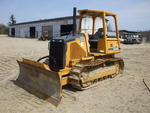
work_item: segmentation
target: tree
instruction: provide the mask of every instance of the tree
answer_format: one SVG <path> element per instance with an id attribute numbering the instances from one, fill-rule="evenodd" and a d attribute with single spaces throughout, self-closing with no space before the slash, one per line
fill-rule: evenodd
<path id="1" fill-rule="evenodd" d="M 16 20 L 13 14 L 11 14 L 10 18 L 9 25 L 14 25 L 16 22 Z"/>
<path id="2" fill-rule="evenodd" d="M 146 38 L 146 42 L 150 42 L 150 30 L 146 30 L 148 31 L 141 31 L 141 34 Z"/>
<path id="3" fill-rule="evenodd" d="M 3 24 L 0 24 L 0 34 L 8 34 L 9 31 L 8 27 Z"/>

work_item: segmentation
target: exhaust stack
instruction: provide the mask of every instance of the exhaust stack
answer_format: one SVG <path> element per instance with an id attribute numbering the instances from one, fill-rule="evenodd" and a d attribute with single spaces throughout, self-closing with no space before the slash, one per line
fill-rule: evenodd
<path id="1" fill-rule="evenodd" d="M 73 36 L 75 36 L 76 32 L 76 7 L 74 7 L 73 10 Z"/>

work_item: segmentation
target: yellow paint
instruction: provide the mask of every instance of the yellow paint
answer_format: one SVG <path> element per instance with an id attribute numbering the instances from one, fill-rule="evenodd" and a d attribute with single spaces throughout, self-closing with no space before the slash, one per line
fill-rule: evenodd
<path id="1" fill-rule="evenodd" d="M 103 21 L 104 37 L 98 39 L 98 45 L 97 49 L 90 50 L 89 37 L 90 36 L 86 33 L 83 34 L 83 37 L 79 37 L 72 41 L 67 42 L 66 61 L 66 67 L 63 69 L 59 70 L 58 75 L 61 79 L 61 82 L 62 86 L 68 84 L 68 76 L 65 75 L 69 75 L 71 71 L 73 65 L 75 65 L 80 62 L 82 61 L 89 60 L 93 60 L 94 58 L 98 58 L 99 56 L 103 57 L 111 55 L 113 55 L 120 52 L 120 50 L 114 50 L 114 48 L 120 48 L 120 44 L 118 28 L 117 23 L 117 18 L 116 14 L 110 12 L 99 10 L 94 10 L 86 9 L 84 10 L 79 10 L 80 17 L 79 32 L 81 31 L 81 27 L 82 19 L 83 16 L 92 16 L 94 21 L 93 22 L 93 29 L 92 34 L 94 34 L 95 22 L 95 18 L 97 17 L 101 17 Z M 117 36 L 115 38 L 111 38 L 107 37 L 106 18 L 106 16 L 113 16 L 115 20 L 116 32 Z M 114 67 L 110 70 L 104 71 L 97 74 L 93 76 L 88 78 L 82 79 L 82 82 L 87 82 L 91 80 L 109 75 L 116 73 L 117 68 L 115 67 Z M 23 60 L 18 60 L 18 61 L 27 63 L 42 68 L 46 70 L 51 71 L 51 70 L 48 65 L 34 61 L 26 59 L 21 59 Z"/>
<path id="2" fill-rule="evenodd" d="M 82 10 L 80 10 L 78 11 L 81 17 L 80 18 L 79 32 L 81 32 L 81 29 L 82 17 L 87 16 L 91 16 L 93 19 L 93 28 L 95 28 L 94 25 L 95 27 L 95 19 L 96 17 L 100 17 L 102 18 L 103 26 L 103 38 L 99 38 L 98 41 L 98 45 L 97 49 L 91 49 L 92 52 L 103 52 L 105 55 L 110 54 L 114 54 L 119 53 L 120 50 L 116 51 L 115 48 L 114 50 L 110 50 L 110 45 L 114 45 L 112 46 L 115 47 L 117 45 L 118 48 L 120 48 L 120 42 L 118 29 L 117 20 L 117 15 L 113 13 L 105 11 L 100 10 L 84 9 Z M 106 17 L 108 16 L 112 16 L 114 19 L 114 21 L 116 29 L 116 37 L 112 38 L 107 37 L 107 32 L 106 21 Z M 92 30 L 92 34 L 94 33 L 94 29 Z"/>
<path id="3" fill-rule="evenodd" d="M 59 71 L 58 74 L 62 76 L 69 74 L 71 70 L 71 68 L 66 67 L 66 68 Z"/>
<path id="4" fill-rule="evenodd" d="M 106 13 L 107 16 L 116 16 L 116 14 L 111 12 L 101 10 L 87 9 L 81 9 L 83 10 L 78 10 L 79 14 L 81 15 L 88 14 L 83 12 L 88 12 L 92 15 L 100 15 L 104 13 Z"/>
<path id="5" fill-rule="evenodd" d="M 116 65 L 114 66 L 109 70 L 106 70 L 98 73 L 90 77 L 82 79 L 82 83 L 85 83 L 96 79 L 105 77 L 106 76 L 116 74 L 118 70 L 118 67 Z"/>
<path id="6" fill-rule="evenodd" d="M 19 59 L 16 61 L 22 62 L 33 65 L 39 67 L 43 69 L 45 69 L 49 71 L 51 71 L 48 65 L 38 62 L 31 60 L 23 58 L 24 59 Z"/>
<path id="7" fill-rule="evenodd" d="M 68 84 L 68 77 L 63 77 L 61 80 L 61 85 L 63 86 L 67 84 Z"/>
<path id="8" fill-rule="evenodd" d="M 80 61 L 83 57 L 87 57 L 88 56 L 89 46 L 88 40 L 89 39 L 85 38 L 87 35 L 86 34 L 84 35 L 85 37 L 83 37 L 76 39 L 73 41 L 67 43 L 67 47 L 66 58 L 67 56 L 66 61 L 66 66 L 69 67 L 71 62 L 72 61 L 76 61 L 76 60 Z"/>

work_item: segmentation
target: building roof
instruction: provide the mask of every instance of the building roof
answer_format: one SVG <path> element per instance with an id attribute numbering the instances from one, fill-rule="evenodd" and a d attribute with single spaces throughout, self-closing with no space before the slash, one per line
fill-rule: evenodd
<path id="1" fill-rule="evenodd" d="M 139 33 L 137 31 L 133 31 L 123 30 L 118 31 L 120 32 L 131 33 Z"/>
<path id="2" fill-rule="evenodd" d="M 64 17 L 61 17 L 48 19 L 39 20 L 33 21 L 25 22 L 17 23 L 9 26 L 21 25 L 26 24 L 38 23 L 51 21 L 55 21 L 67 19 L 72 19 L 74 17 L 72 16 L 68 16 Z M 79 18 L 81 16 L 77 15 L 76 18 Z"/>

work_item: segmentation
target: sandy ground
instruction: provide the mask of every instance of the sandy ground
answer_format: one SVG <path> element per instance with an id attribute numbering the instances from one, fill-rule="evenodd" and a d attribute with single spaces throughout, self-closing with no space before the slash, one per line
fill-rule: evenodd
<path id="1" fill-rule="evenodd" d="M 143 77 L 150 88 L 150 44 L 130 45 L 122 45 L 123 51 L 119 56 L 123 57 L 125 64 L 125 69 L 124 73 L 112 79 L 108 79 L 103 81 L 97 86 L 87 90 L 83 91 L 70 91 L 65 89 L 67 92 L 67 94 L 64 94 L 62 100 L 60 104 L 57 108 L 48 102 L 38 98 L 35 96 L 27 92 L 23 89 L 15 85 L 13 81 L 17 78 L 19 72 L 19 68 L 16 59 L 24 57 L 29 58 L 35 60 L 38 58 L 48 54 L 47 41 L 39 41 L 35 39 L 16 38 L 12 38 L 2 35 L 0 37 L 0 113 L 150 113 L 150 93 L 147 89 L 143 82 Z"/>

